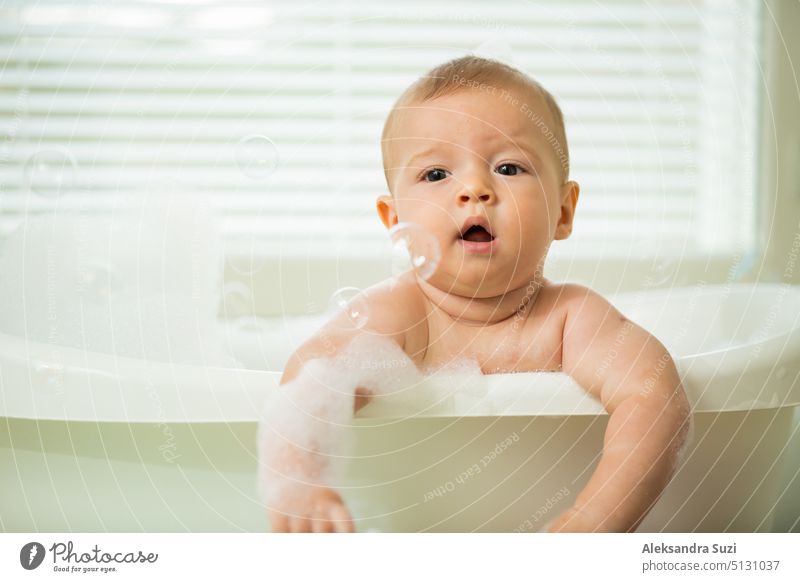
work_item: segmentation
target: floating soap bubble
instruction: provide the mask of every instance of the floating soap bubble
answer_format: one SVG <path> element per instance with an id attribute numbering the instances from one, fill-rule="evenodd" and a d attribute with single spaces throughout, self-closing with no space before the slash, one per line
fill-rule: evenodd
<path id="1" fill-rule="evenodd" d="M 337 313 L 344 310 L 350 323 L 357 328 L 361 328 L 368 322 L 368 304 L 358 288 L 352 287 L 346 287 L 338 290 L 331 296 L 330 305 L 331 310 Z"/>
<path id="2" fill-rule="evenodd" d="M 37 388 L 41 393 L 49 395 L 63 395 L 64 391 L 65 377 L 65 368 L 63 364 L 57 361 L 40 361 L 35 364 L 34 369 L 34 374 L 36 378 L 36 384 Z"/>
<path id="3" fill-rule="evenodd" d="M 430 233 L 417 224 L 411 223 L 399 222 L 390 229 L 389 234 L 393 244 L 392 251 L 392 274 L 396 276 L 412 269 L 423 279 L 428 279 L 434 274 L 439 264 L 441 253 L 437 239 Z"/>
<path id="4" fill-rule="evenodd" d="M 84 298 L 92 302 L 99 303 L 108 302 L 117 283 L 117 278 L 111 270 L 104 265 L 91 265 L 86 268 L 78 271 L 78 291 Z"/>
<path id="5" fill-rule="evenodd" d="M 667 286 L 673 286 L 678 283 L 677 278 L 679 263 L 674 253 L 660 241 L 651 239 L 643 241 L 637 245 L 637 255 L 644 259 L 642 282 L 642 287 L 646 289 Z"/>
<path id="6" fill-rule="evenodd" d="M 249 286 L 242 282 L 238 281 L 235 281 L 224 284 L 222 293 L 223 297 L 223 311 L 226 316 L 239 316 L 253 312 L 253 296 Z"/>
<path id="7" fill-rule="evenodd" d="M 240 170 L 247 176 L 254 179 L 262 179 L 267 177 L 278 167 L 278 149 L 272 140 L 262 135 L 248 135 L 238 141 L 235 152 L 236 162 Z"/>
<path id="8" fill-rule="evenodd" d="M 255 248 L 255 242 L 250 249 L 240 253 L 232 252 L 226 257 L 225 262 L 226 266 L 239 275 L 249 278 L 251 278 L 263 269 L 267 261 L 267 256 L 263 254 Z"/>
<path id="9" fill-rule="evenodd" d="M 42 196 L 56 197 L 67 192 L 75 187 L 77 168 L 77 163 L 69 151 L 58 149 L 40 151 L 30 157 L 24 166 L 25 181 L 30 191 Z"/>
<path id="10" fill-rule="evenodd" d="M 677 262 L 669 258 L 659 257 L 650 265 L 650 269 L 645 282 L 648 287 L 657 287 L 672 282 L 674 278 L 677 268 Z"/>

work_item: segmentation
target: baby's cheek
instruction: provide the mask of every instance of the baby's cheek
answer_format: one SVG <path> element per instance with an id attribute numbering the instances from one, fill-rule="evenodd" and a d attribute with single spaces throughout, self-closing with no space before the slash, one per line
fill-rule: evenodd
<path id="1" fill-rule="evenodd" d="M 428 203 L 421 202 L 414 204 L 410 203 L 403 207 L 398 206 L 398 219 L 402 222 L 412 223 L 418 226 L 424 232 L 439 239 L 443 238 L 446 232 L 457 232 L 459 228 L 452 217 L 439 208 Z"/>

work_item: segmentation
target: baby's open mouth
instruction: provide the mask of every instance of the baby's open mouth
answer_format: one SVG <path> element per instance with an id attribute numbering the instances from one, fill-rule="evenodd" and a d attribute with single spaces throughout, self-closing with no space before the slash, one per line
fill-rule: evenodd
<path id="1" fill-rule="evenodd" d="M 460 239 L 472 242 L 491 242 L 495 238 L 482 226 L 478 225 L 474 225 L 469 227 L 466 231 L 460 235 Z"/>
<path id="2" fill-rule="evenodd" d="M 474 243 L 489 243 L 496 240 L 487 217 L 476 215 L 467 218 L 464 222 L 459 232 L 458 236 L 459 240 Z"/>

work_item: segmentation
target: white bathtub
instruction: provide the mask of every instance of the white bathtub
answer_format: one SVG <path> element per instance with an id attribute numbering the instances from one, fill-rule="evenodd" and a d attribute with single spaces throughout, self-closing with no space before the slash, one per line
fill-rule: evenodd
<path id="1" fill-rule="evenodd" d="M 257 464 L 255 440 L 257 412 L 265 391 L 277 388 L 278 370 L 293 345 L 312 330 L 316 321 L 225 323 L 222 333 L 233 354 L 250 369 L 212 368 L 135 359 L 29 341 L 17 335 L 0 332 L 0 529 L 7 531 L 266 531 L 267 523 L 255 489 Z M 470 382 L 471 393 L 411 417 L 374 402 L 356 418 L 354 458 L 339 488 L 356 517 L 359 531 L 535 531 L 573 501 L 598 461 L 607 417 L 599 404 L 562 375 L 529 373 L 453 380 Z M 787 498 L 783 489 L 798 469 L 783 462 L 798 456 L 787 448 L 794 431 L 793 413 L 800 400 L 800 291 L 794 287 L 736 285 L 695 287 L 616 296 L 613 300 L 628 316 L 656 334 L 674 354 L 694 409 L 695 437 L 675 477 L 639 531 L 771 531 L 779 498 L 791 524 L 800 512 L 800 500 Z"/>

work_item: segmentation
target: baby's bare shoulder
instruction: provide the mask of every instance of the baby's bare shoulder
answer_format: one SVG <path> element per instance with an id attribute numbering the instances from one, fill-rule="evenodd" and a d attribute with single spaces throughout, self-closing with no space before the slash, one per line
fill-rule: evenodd
<path id="1" fill-rule="evenodd" d="M 368 311 L 369 327 L 385 333 L 403 333 L 418 326 L 426 321 L 426 312 L 423 294 L 413 276 L 404 275 L 399 277 L 388 279 L 369 288 L 364 291 L 364 299 L 368 305 Z"/>
<path id="2" fill-rule="evenodd" d="M 561 312 L 566 315 L 570 312 L 582 311 L 586 314 L 599 311 L 606 311 L 615 309 L 602 295 L 588 287 L 574 283 L 559 283 L 547 282 L 542 289 L 541 295 L 538 302 L 544 310 Z"/>
<path id="3" fill-rule="evenodd" d="M 393 340 L 408 353 L 415 351 L 422 338 L 427 338 L 425 311 L 419 293 L 418 286 L 412 285 L 404 276 L 393 280 L 388 280 L 360 291 L 327 320 L 318 331 L 304 342 L 292 355 L 287 363 L 281 383 L 290 382 L 305 362 L 312 359 L 333 357 L 355 338 L 366 335 L 375 338 L 387 338 Z"/>
<path id="4" fill-rule="evenodd" d="M 579 328 L 589 330 L 595 330 L 601 326 L 625 324 L 630 325 L 626 318 L 604 297 L 596 291 L 583 285 L 572 283 L 547 283 L 543 289 L 537 307 L 538 313 L 544 313 L 547 320 L 554 322 L 558 326 L 562 336 Z"/>

